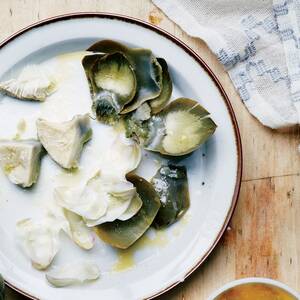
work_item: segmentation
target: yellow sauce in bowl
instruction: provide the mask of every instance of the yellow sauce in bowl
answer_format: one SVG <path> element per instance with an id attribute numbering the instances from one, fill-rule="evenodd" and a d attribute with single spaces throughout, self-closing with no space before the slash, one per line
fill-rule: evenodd
<path id="1" fill-rule="evenodd" d="M 268 284 L 258 283 L 251 283 L 247 284 L 244 284 L 233 287 L 219 295 L 215 300 L 297 300 L 297 298 L 282 289 Z"/>

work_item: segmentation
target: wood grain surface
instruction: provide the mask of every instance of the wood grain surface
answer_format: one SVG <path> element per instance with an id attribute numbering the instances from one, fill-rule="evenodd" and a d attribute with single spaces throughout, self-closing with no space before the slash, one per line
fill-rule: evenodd
<path id="1" fill-rule="evenodd" d="M 239 202 L 229 227 L 219 244 L 205 263 L 183 283 L 159 299 L 174 299 L 205 300 L 210 293 L 225 283 L 238 278 L 253 276 L 265 276 L 279 280 L 300 291 L 300 187 L 299 182 L 300 158 L 297 148 L 300 141 L 298 128 L 286 133 L 276 132 L 262 126 L 256 119 L 251 116 L 241 102 L 228 77 L 215 57 L 201 40 L 189 37 L 175 24 L 170 20 L 148 0 L 0 0 L 0 40 L 4 39 L 14 32 L 32 23 L 58 14 L 87 11 L 92 12 L 114 12 L 139 18 L 153 23 L 157 25 L 180 38 L 195 50 L 209 65 L 220 80 L 229 96 L 237 117 L 241 132 L 244 154 L 244 169 L 242 187 Z M 6 299 L 11 300 L 24 298 L 8 288 Z"/>

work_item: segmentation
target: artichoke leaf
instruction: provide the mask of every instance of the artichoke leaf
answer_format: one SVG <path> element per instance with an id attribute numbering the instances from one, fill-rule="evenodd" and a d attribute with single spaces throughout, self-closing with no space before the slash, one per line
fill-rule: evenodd
<path id="1" fill-rule="evenodd" d="M 37 269 L 42 270 L 46 269 L 51 263 L 57 253 L 59 249 L 59 233 L 61 228 L 57 222 L 52 218 L 45 218 L 42 220 L 25 219 L 18 222 L 16 227 L 18 235 L 25 253 L 31 260 L 33 267 Z"/>
<path id="2" fill-rule="evenodd" d="M 132 118 L 137 121 L 145 121 L 151 118 L 151 107 L 146 103 L 144 103 L 132 113 Z"/>
<path id="3" fill-rule="evenodd" d="M 48 72 L 42 66 L 36 65 L 29 65 L 22 70 L 20 74 L 17 78 L 13 78 L 6 81 L 0 82 L 0 92 L 19 99 L 24 100 L 28 100 L 43 101 L 56 90 L 56 82 Z"/>
<path id="4" fill-rule="evenodd" d="M 82 60 L 82 65 L 86 75 L 88 82 L 91 96 L 93 101 L 95 100 L 97 93 L 97 88 L 93 79 L 93 75 L 92 70 L 93 65 L 100 59 L 106 55 L 104 54 L 91 54 L 84 56 Z"/>
<path id="5" fill-rule="evenodd" d="M 167 166 L 162 166 L 158 171 L 154 177 L 152 178 L 151 182 L 159 196 L 161 202 L 161 206 L 155 219 L 153 223 L 155 227 L 159 228 L 169 226 L 180 218 L 186 212 L 189 207 L 190 203 L 188 183 L 186 167 L 182 166 L 169 165 Z"/>
<path id="6" fill-rule="evenodd" d="M 46 278 L 49 283 L 56 287 L 63 287 L 72 285 L 76 285 L 91 281 L 98 279 L 100 275 L 100 271 L 96 264 L 92 262 L 84 261 L 76 261 L 76 262 L 63 265 L 54 267 L 46 274 Z"/>
<path id="7" fill-rule="evenodd" d="M 151 184 L 144 179 L 134 174 L 131 173 L 127 175 L 127 179 L 135 186 L 138 194 L 143 203 L 137 214 L 136 214 L 131 218 L 125 221 L 117 220 L 113 222 L 102 224 L 95 227 L 95 231 L 100 238 L 105 242 L 109 244 L 114 247 L 125 249 L 127 248 L 137 241 L 146 231 L 151 225 L 160 207 L 160 203 L 159 198 L 156 192 Z"/>
<path id="8" fill-rule="evenodd" d="M 131 102 L 125 106 L 121 113 L 121 114 L 125 114 L 132 111 L 136 109 L 142 104 L 147 101 L 155 98 L 160 95 L 161 91 L 162 79 L 162 69 L 160 65 L 150 49 L 136 48 L 130 48 L 120 43 L 110 40 L 103 40 L 96 43 L 86 50 L 89 51 L 103 53 L 111 53 L 120 52 L 124 54 L 133 68 L 136 75 L 137 87 L 135 96 Z"/>
<path id="9" fill-rule="evenodd" d="M 82 218 L 82 217 L 75 213 L 60 206 L 55 202 L 51 202 L 48 206 L 48 216 L 55 219 L 62 229 L 70 238 L 73 241 L 81 248 L 87 250 L 91 249 L 94 245 L 94 236 L 92 231 L 87 227 Z"/>
<path id="10" fill-rule="evenodd" d="M 162 58 L 157 58 L 158 61 L 162 68 L 162 88 L 161 92 L 159 96 L 149 101 L 149 104 L 152 110 L 152 113 L 155 114 L 159 113 L 166 105 L 169 101 L 172 93 L 173 87 L 172 81 L 168 70 L 168 66 L 166 61 Z"/>
<path id="11" fill-rule="evenodd" d="M 141 199 L 137 193 L 136 194 L 133 198 L 129 206 L 125 212 L 120 216 L 119 215 L 118 220 L 125 221 L 131 218 L 135 215 L 137 214 L 141 207 L 142 207 L 143 203 Z"/>
<path id="12" fill-rule="evenodd" d="M 205 109 L 196 101 L 186 98 L 180 98 L 173 101 L 158 114 L 152 116 L 147 125 L 149 130 L 148 134 L 148 138 L 144 143 L 145 149 L 167 155 L 174 156 L 179 156 L 191 153 L 207 140 L 214 132 L 217 126 L 209 116 L 209 112 Z"/>
<path id="13" fill-rule="evenodd" d="M 82 217 L 66 209 L 64 209 L 64 214 L 69 224 L 69 229 L 67 233 L 74 242 L 80 247 L 86 250 L 89 250 L 93 248 L 94 244 L 94 237 L 90 228 L 88 228 L 84 222 Z"/>

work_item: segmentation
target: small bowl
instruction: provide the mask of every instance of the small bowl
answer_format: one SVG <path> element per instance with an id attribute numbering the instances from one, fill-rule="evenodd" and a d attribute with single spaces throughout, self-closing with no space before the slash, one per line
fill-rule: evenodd
<path id="1" fill-rule="evenodd" d="M 208 300 L 214 300 L 224 292 L 234 287 L 246 284 L 253 283 L 260 283 L 276 287 L 288 293 L 292 296 L 293 296 L 297 299 L 300 299 L 300 294 L 286 285 L 278 281 L 266 278 L 252 277 L 254 278 L 246 278 L 233 281 L 226 284 L 221 288 L 215 292 L 209 297 L 208 296 Z"/>

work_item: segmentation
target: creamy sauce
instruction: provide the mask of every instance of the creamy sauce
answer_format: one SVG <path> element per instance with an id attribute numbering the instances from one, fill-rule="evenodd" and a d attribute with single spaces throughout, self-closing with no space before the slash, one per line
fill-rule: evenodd
<path id="1" fill-rule="evenodd" d="M 279 288 L 266 284 L 256 283 L 251 284 L 246 284 L 242 285 L 232 288 L 218 296 L 215 300 L 296 300 L 298 299 L 283 290 Z"/>
<path id="2" fill-rule="evenodd" d="M 134 256 L 136 252 L 144 248 L 149 247 L 153 247 L 162 248 L 167 245 L 169 241 L 166 232 L 163 230 L 151 230 L 139 239 L 134 245 L 129 248 L 125 250 L 118 250 L 118 257 L 116 262 L 112 268 L 113 271 L 118 272 L 126 270 L 131 268 L 135 266 L 135 261 Z"/>

